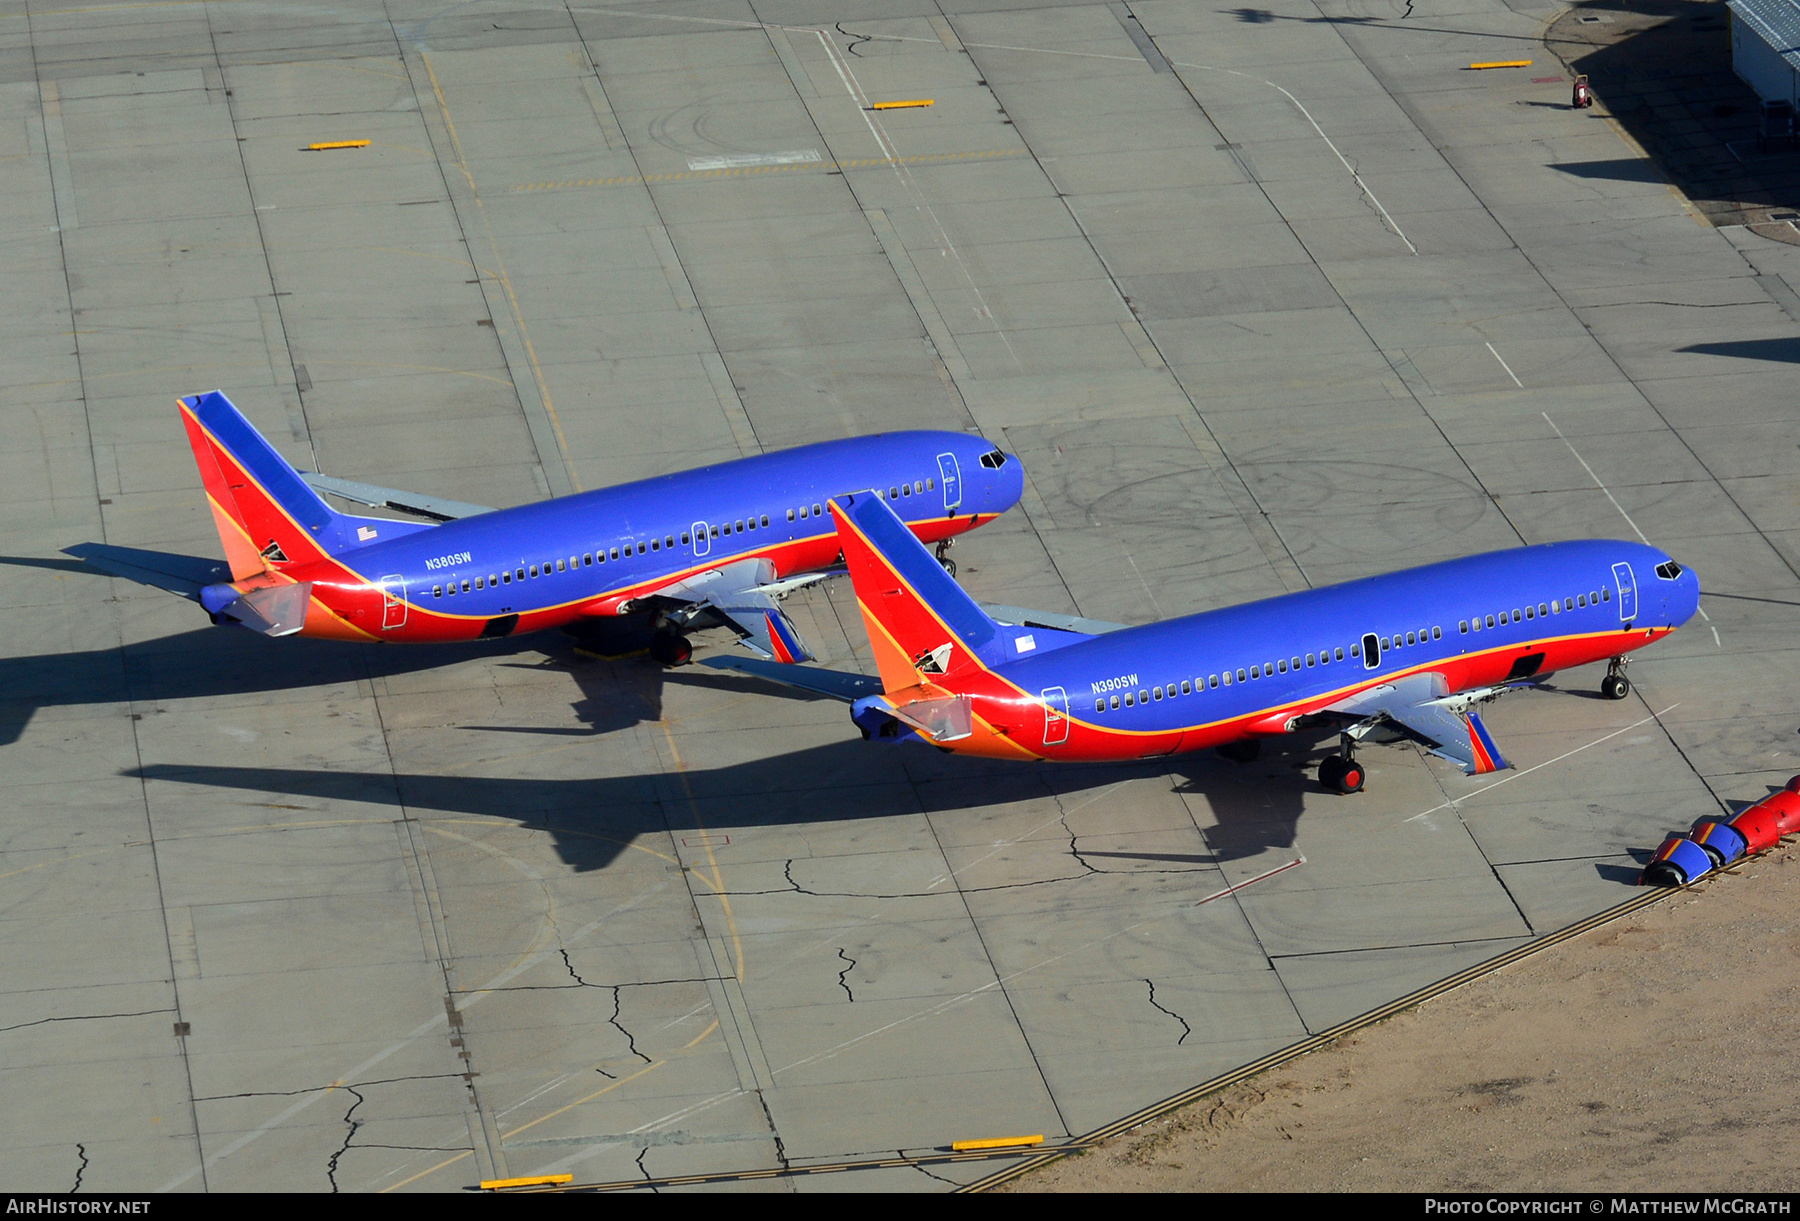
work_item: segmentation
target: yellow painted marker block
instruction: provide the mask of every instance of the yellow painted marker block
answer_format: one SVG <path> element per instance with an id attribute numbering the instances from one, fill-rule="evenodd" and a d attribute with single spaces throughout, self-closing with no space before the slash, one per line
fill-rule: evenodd
<path id="1" fill-rule="evenodd" d="M 1526 67 L 1530 66 L 1534 61 L 1528 60 L 1520 61 L 1502 61 L 1478 63 L 1469 64 L 1469 70 L 1477 70 Z"/>
<path id="2" fill-rule="evenodd" d="M 1026 1147 L 1042 1144 L 1045 1138 L 1041 1133 L 1036 1135 L 957 1141 L 952 1144 L 953 1151 L 960 1152 L 1015 1147 Z"/>
<path id="3" fill-rule="evenodd" d="M 307 146 L 304 151 L 320 151 L 351 148 L 359 148 L 369 146 L 372 142 L 368 139 L 313 143 Z"/>
<path id="4" fill-rule="evenodd" d="M 491 1190 L 515 1187 L 553 1185 L 559 1185 L 571 1182 L 574 1176 L 570 1174 L 559 1174 L 481 1181 L 479 1187 L 483 1190 Z"/>
<path id="5" fill-rule="evenodd" d="M 870 109 L 877 111 L 900 108 L 908 108 L 929 107 L 934 104 L 934 99 L 916 99 L 912 100 L 901 100 L 872 103 Z"/>

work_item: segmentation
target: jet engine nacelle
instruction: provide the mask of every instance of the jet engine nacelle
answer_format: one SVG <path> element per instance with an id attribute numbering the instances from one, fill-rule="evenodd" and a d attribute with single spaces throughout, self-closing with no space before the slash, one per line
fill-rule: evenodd
<path id="1" fill-rule="evenodd" d="M 1800 776 L 1795 776 L 1783 789 L 1747 807 L 1727 821 L 1703 817 L 1689 832 L 1669 837 L 1658 849 L 1640 877 L 1640 885 L 1683 886 L 1746 855 L 1772 848 L 1785 835 L 1800 833 Z"/>

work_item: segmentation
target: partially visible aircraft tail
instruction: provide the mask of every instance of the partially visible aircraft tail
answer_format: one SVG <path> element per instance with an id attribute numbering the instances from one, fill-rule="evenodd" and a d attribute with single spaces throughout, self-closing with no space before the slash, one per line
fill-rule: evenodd
<path id="1" fill-rule="evenodd" d="M 336 513 L 302 479 L 296 470 L 273 449 L 223 393 L 217 391 L 179 399 L 180 411 L 234 579 L 241 580 L 289 563 L 304 563 L 339 553 L 376 538 L 376 530 L 400 524 Z"/>
<path id="2" fill-rule="evenodd" d="M 963 591 L 878 494 L 867 492 L 832 499 L 830 506 L 885 691 L 889 694 L 928 684 L 953 688 L 958 673 L 997 664 L 1005 658 L 1000 626 Z"/>

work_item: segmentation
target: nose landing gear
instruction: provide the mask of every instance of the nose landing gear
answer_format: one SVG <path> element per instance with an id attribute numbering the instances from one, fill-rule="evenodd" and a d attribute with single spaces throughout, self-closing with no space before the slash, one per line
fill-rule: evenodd
<path id="1" fill-rule="evenodd" d="M 1631 684 L 1624 674 L 1629 658 L 1621 656 L 1610 659 L 1607 675 L 1601 681 L 1599 691 L 1602 698 L 1610 700 L 1622 700 L 1631 693 Z"/>

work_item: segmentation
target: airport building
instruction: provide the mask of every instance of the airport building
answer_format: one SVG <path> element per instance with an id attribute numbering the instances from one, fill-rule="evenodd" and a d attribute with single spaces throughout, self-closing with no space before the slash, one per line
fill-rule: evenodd
<path id="1" fill-rule="evenodd" d="M 1800 110 L 1800 4 L 1792 0 L 1727 0 L 1731 15 L 1733 70 L 1766 102 L 1784 102 Z"/>

